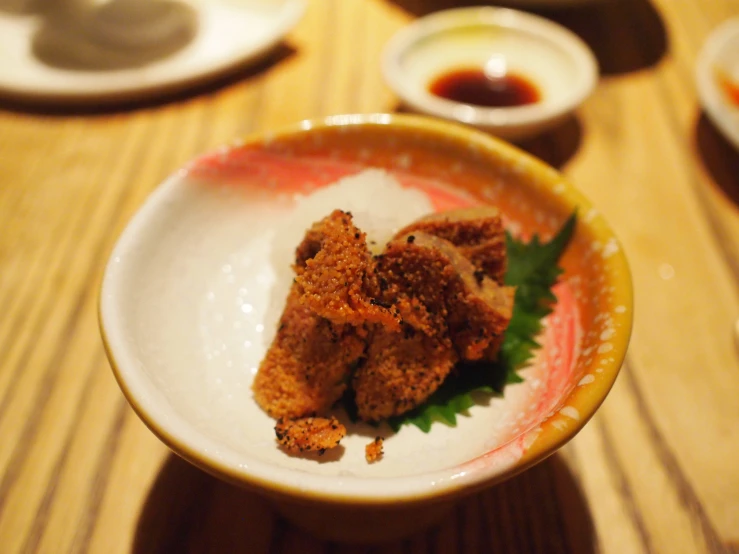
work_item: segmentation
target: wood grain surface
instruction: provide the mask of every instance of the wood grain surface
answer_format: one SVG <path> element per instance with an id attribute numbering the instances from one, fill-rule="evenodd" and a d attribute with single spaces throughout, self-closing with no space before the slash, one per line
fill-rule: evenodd
<path id="1" fill-rule="evenodd" d="M 636 294 L 635 329 L 628 357 L 616 386 L 596 416 L 576 438 L 552 458 L 516 478 L 463 502 L 443 524 L 399 543 L 367 548 L 324 543 L 305 534 L 275 515 L 262 499 L 213 479 L 172 455 L 143 425 L 128 406 L 112 376 L 99 337 L 96 310 L 99 283 L 107 256 L 128 219 L 165 176 L 194 156 L 251 131 L 270 129 L 306 118 L 346 112 L 397 111 L 399 103 L 380 78 L 379 63 L 383 44 L 401 26 L 424 13 L 462 3 L 449 0 L 313 0 L 296 30 L 262 63 L 161 101 L 106 110 L 91 106 L 83 113 L 0 101 L 0 552 L 178 553 L 182 552 L 317 553 L 381 552 L 398 553 L 739 553 L 739 365 L 733 328 L 739 314 L 739 157 L 703 114 L 694 89 L 696 55 L 711 29 L 739 12 L 739 0 L 621 0 L 539 12 L 577 31 L 595 51 L 603 74 L 595 93 L 568 122 L 523 146 L 566 173 L 610 220 L 631 261 Z"/>

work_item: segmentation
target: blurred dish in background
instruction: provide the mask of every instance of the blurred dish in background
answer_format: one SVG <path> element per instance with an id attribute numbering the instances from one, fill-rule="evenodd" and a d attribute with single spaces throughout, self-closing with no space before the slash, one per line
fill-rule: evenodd
<path id="1" fill-rule="evenodd" d="M 551 8 L 575 6 L 589 4 L 602 3 L 614 0 L 504 0 L 499 3 L 509 6 L 514 7 L 538 8 L 551 7 Z"/>
<path id="2" fill-rule="evenodd" d="M 726 71 L 719 67 L 716 70 L 716 80 L 723 95 L 728 102 L 739 107 L 739 80 L 735 80 L 731 77 L 730 77 Z"/>
<path id="3" fill-rule="evenodd" d="M 739 18 L 733 18 L 723 23 L 713 31 L 705 43 L 699 55 L 696 70 L 697 89 L 701 104 L 707 115 L 716 128 L 739 150 Z"/>
<path id="4" fill-rule="evenodd" d="M 185 47 L 198 35 L 198 13 L 194 7 L 179 0 L 112 0 L 102 4 L 65 0 L 41 12 L 41 25 L 33 34 L 31 41 L 32 54 L 41 62 L 52 67 L 77 70 L 109 70 L 141 67 L 172 55 Z"/>
<path id="5" fill-rule="evenodd" d="M 234 67 L 254 62 L 274 47 L 299 20 L 305 8 L 305 0 L 113 0 L 103 4 L 70 0 L 32 11 L 0 13 L 0 49 L 4 54 L 0 72 L 0 95 L 27 102 L 63 105 L 104 104 L 136 100 L 171 92 L 212 78 Z"/>
<path id="6" fill-rule="evenodd" d="M 419 19 L 397 33 L 386 47 L 382 67 L 385 79 L 403 102 L 416 111 L 472 125 L 489 131 L 502 138 L 518 140 L 543 132 L 559 123 L 590 95 L 597 82 L 598 71 L 595 57 L 585 43 L 569 30 L 547 19 L 515 10 L 489 7 L 476 7 L 440 11 Z"/>

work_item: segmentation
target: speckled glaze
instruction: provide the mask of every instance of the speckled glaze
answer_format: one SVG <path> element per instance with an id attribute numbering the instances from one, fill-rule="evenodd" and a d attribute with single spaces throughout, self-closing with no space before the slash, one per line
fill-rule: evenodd
<path id="1" fill-rule="evenodd" d="M 313 532 L 339 540 L 384 540 L 401 536 L 433 521 L 451 501 L 509 477 L 545 458 L 574 436 L 601 404 L 617 376 L 630 336 L 632 316 L 631 282 L 626 260 L 615 237 L 601 216 L 558 172 L 514 148 L 484 134 L 460 126 L 417 117 L 381 115 L 339 116 L 256 137 L 200 158 L 165 182 L 132 220 L 112 254 L 102 286 L 100 308 L 101 326 L 111 364 L 124 394 L 148 427 L 177 453 L 212 474 L 272 496 L 286 515 Z M 407 426 L 397 434 L 360 425 L 352 427 L 341 451 L 320 459 L 291 458 L 275 447 L 271 420 L 256 407 L 248 387 L 270 337 L 263 321 L 275 276 L 264 250 L 272 223 L 288 214 L 294 193 L 304 193 L 370 166 L 387 169 L 405 186 L 426 191 L 436 209 L 490 202 L 502 209 L 509 229 L 523 236 L 550 236 L 574 209 L 581 216 L 573 241 L 562 261 L 566 272 L 555 290 L 559 301 L 541 336 L 543 347 L 530 367 L 522 372 L 526 383 L 507 387 L 503 398 L 487 399 L 460 418 L 456 429 L 437 423 L 427 435 Z M 370 466 L 363 461 L 363 445 L 377 432 L 386 436 L 384 461 Z"/>

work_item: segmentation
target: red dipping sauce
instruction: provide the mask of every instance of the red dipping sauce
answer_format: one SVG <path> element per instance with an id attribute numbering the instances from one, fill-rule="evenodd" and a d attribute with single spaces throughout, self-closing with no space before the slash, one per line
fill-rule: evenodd
<path id="1" fill-rule="evenodd" d="M 485 107 L 512 107 L 533 104 L 540 101 L 542 96 L 537 86 L 526 77 L 515 73 L 509 72 L 500 77 L 490 77 L 481 69 L 467 69 L 455 69 L 438 77 L 429 85 L 429 91 L 439 97 L 462 103 Z"/>

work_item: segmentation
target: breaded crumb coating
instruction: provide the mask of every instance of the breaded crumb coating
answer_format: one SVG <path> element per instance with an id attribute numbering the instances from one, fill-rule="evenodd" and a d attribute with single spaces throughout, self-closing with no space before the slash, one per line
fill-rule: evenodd
<path id="1" fill-rule="evenodd" d="M 485 283 L 476 290 L 472 287 L 455 287 L 450 293 L 448 325 L 451 337 L 461 359 L 468 361 L 487 360 L 495 360 L 512 315 L 515 289 L 511 287 L 490 286 L 491 282 Z"/>
<path id="2" fill-rule="evenodd" d="M 327 418 L 323 417 L 307 417 L 299 419 L 279 419 L 275 427 L 275 433 L 278 441 L 283 448 L 292 453 L 298 453 L 316 451 L 321 455 L 327 450 L 337 447 L 346 433 L 346 428 L 334 417 Z"/>
<path id="3" fill-rule="evenodd" d="M 365 447 L 365 457 L 367 462 L 371 464 L 382 459 L 383 455 L 383 439 L 378 436 Z"/>
<path id="4" fill-rule="evenodd" d="M 256 401 L 272 417 L 294 418 L 314 414 L 326 413 L 342 395 L 350 378 L 351 368 L 362 355 L 365 348 L 366 338 L 364 330 L 347 325 L 336 325 L 317 315 L 300 302 L 297 287 L 293 285 L 280 321 L 277 333 L 260 366 L 252 387 Z"/>
<path id="5" fill-rule="evenodd" d="M 463 255 L 461 250 L 446 240 L 419 231 L 390 242 L 382 261 L 381 267 L 389 272 L 391 280 L 403 279 L 406 290 L 421 291 L 421 299 L 432 314 L 442 314 L 449 336 L 461 359 L 472 361 L 482 359 L 485 355 L 495 351 L 512 316 L 514 289 L 510 287 L 502 287 L 486 276 L 480 274 L 473 264 Z M 430 298 L 436 292 L 436 298 Z"/>
<path id="6" fill-rule="evenodd" d="M 501 287 L 486 276 L 480 277 L 474 265 L 449 241 L 421 232 L 415 232 L 390 242 L 382 256 L 378 257 L 377 265 L 379 278 L 388 283 L 388 291 L 396 297 L 387 300 L 401 305 L 408 300 L 410 307 L 402 308 L 401 313 L 410 312 L 421 325 L 413 325 L 410 317 L 404 320 L 403 331 L 396 332 L 385 329 L 375 329 L 365 359 L 354 374 L 353 385 L 359 417 L 364 420 L 376 421 L 404 413 L 423 403 L 442 383 L 459 359 L 476 360 L 495 350 L 512 314 L 513 289 Z"/>
<path id="7" fill-rule="evenodd" d="M 393 332 L 382 328 L 376 331 L 368 349 L 366 361 L 355 372 L 353 384 L 358 415 L 363 421 L 377 421 L 409 411 L 425 401 L 439 386 L 451 371 L 458 359 L 455 351 L 446 337 L 430 337 L 421 332 L 414 331 L 412 327 L 408 327 L 405 332 Z"/>
<path id="8" fill-rule="evenodd" d="M 336 210 L 313 226 L 296 250 L 296 281 L 302 293 L 301 300 L 312 312 L 337 324 L 363 325 L 367 323 L 377 323 L 398 329 L 400 320 L 398 309 L 376 302 L 380 287 L 374 270 L 374 261 L 367 246 L 365 233 L 360 231 L 352 222 L 352 214 Z"/>
<path id="9" fill-rule="evenodd" d="M 448 318 L 449 332 L 456 349 L 463 360 L 472 361 L 483 359 L 494 359 L 512 315 L 515 291 L 514 287 L 501 286 L 487 277 L 482 278 L 472 272 L 472 267 L 465 267 L 467 260 L 457 260 L 456 266 L 460 279 L 453 281 L 447 293 Z"/>
<path id="10" fill-rule="evenodd" d="M 410 324 L 417 330 L 423 329 L 427 335 L 446 334 L 446 323 L 447 313 L 445 292 L 451 282 L 455 277 L 455 272 L 447 254 L 437 248 L 437 244 L 445 244 L 451 249 L 455 248 L 450 243 L 429 235 L 419 234 L 420 240 L 416 243 L 416 235 L 411 235 L 389 242 L 383 254 L 377 257 L 377 269 L 380 281 L 388 284 L 383 298 L 384 302 L 400 305 L 404 323 Z M 421 244 L 426 237 L 435 244 Z"/>
<path id="11" fill-rule="evenodd" d="M 402 229 L 397 233 L 396 238 L 418 232 L 426 233 L 447 240 L 459 248 L 463 256 L 470 260 L 475 267 L 499 284 L 503 284 L 507 263 L 505 234 L 499 210 L 491 206 L 472 207 L 431 214 L 420 219 Z"/>

